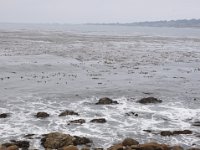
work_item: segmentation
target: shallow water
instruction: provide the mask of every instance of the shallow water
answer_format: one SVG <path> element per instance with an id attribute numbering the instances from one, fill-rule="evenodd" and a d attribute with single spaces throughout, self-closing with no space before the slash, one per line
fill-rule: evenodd
<path id="1" fill-rule="evenodd" d="M 175 29 L 168 29 L 169 33 L 162 35 L 160 33 L 163 29 L 155 29 L 155 34 L 146 31 L 147 29 L 143 28 L 142 32 L 133 32 L 129 33 L 125 27 L 121 27 L 122 29 L 115 27 L 114 32 L 105 33 L 109 28 L 103 27 L 97 31 L 94 27 L 89 31 L 78 27 L 64 28 L 39 28 L 29 26 L 24 29 L 20 27 L 14 29 L 1 27 L 0 42 L 0 113 L 10 113 L 10 117 L 4 119 L 0 119 L 0 144 L 11 139 L 25 139 L 23 135 L 35 133 L 34 139 L 30 139 L 32 147 L 40 147 L 39 137 L 43 134 L 54 131 L 58 131 L 75 135 L 85 136 L 91 138 L 94 142 L 94 147 L 107 147 L 121 140 L 126 137 L 131 137 L 141 142 L 158 141 L 162 143 L 175 144 L 180 144 L 185 147 L 200 146 L 199 132 L 200 130 L 198 126 L 191 126 L 194 121 L 200 121 L 200 95 L 199 91 L 200 85 L 200 37 L 196 35 L 192 36 L 194 30 L 200 31 L 197 29 L 176 29 L 177 32 L 187 30 L 183 35 L 173 36 Z M 185 129 L 194 131 L 192 135 L 180 135 L 168 137 L 160 137 L 159 132 L 165 130 L 185 130 Z M 143 105 L 136 102 L 139 98 L 153 96 L 163 100 L 163 103 L 152 105 Z M 105 96 L 110 97 L 119 102 L 118 105 L 97 106 L 93 104 L 100 98 Z M 76 116 L 58 117 L 59 113 L 67 109 L 77 111 L 81 116 Z M 44 111 L 50 114 L 50 117 L 42 120 L 33 116 L 39 111 Z M 68 125 L 69 121 L 80 118 L 85 119 L 86 123 L 79 125 Z M 107 123 L 103 124 L 90 123 L 90 119 L 106 117 Z M 135 112 L 138 116 L 131 115 L 127 117 L 126 113 Z M 152 133 L 148 133 L 142 130 L 152 130 Z M 119 30 L 117 34 L 116 28 Z"/>

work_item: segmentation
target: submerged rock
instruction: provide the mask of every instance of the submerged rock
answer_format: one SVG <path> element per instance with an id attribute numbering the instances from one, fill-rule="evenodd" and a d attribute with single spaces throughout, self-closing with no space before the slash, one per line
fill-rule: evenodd
<path id="1" fill-rule="evenodd" d="M 91 142 L 93 141 L 88 138 L 84 137 L 74 136 L 73 140 L 73 144 L 76 145 L 85 145 L 89 143 L 93 143 Z"/>
<path id="2" fill-rule="evenodd" d="M 131 138 L 127 138 L 123 140 L 122 145 L 125 146 L 138 145 L 139 143 L 139 142 Z"/>
<path id="3" fill-rule="evenodd" d="M 9 113 L 2 113 L 1 115 L 0 113 L 0 118 L 5 118 L 9 117 Z"/>
<path id="4" fill-rule="evenodd" d="M 85 123 L 86 121 L 83 119 L 79 119 L 77 120 L 71 120 L 70 123 L 81 124 Z"/>
<path id="5" fill-rule="evenodd" d="M 96 123 L 106 123 L 106 119 L 104 118 L 100 118 L 98 119 L 94 119 L 89 122 Z"/>
<path id="6" fill-rule="evenodd" d="M 35 117 L 40 118 L 45 118 L 50 116 L 48 113 L 44 112 L 38 112 L 35 116 Z"/>
<path id="7" fill-rule="evenodd" d="M 72 115 L 78 115 L 76 116 L 80 115 L 78 113 L 71 110 L 65 110 L 65 111 L 59 114 L 59 116 L 63 116 Z"/>
<path id="8" fill-rule="evenodd" d="M 41 143 L 44 148 L 55 149 L 62 148 L 66 146 L 73 145 L 73 137 L 67 134 L 65 134 L 57 132 L 53 132 L 53 133 L 46 134 L 44 137 L 44 138 L 41 139 Z"/>
<path id="9" fill-rule="evenodd" d="M 96 105 L 100 105 L 111 104 L 120 104 L 116 101 L 113 101 L 113 100 L 107 97 L 106 97 L 99 99 L 99 100 L 96 104 Z"/>
<path id="10" fill-rule="evenodd" d="M 163 101 L 153 97 L 146 97 L 148 98 L 143 98 L 138 101 L 138 102 L 142 104 L 155 103 L 160 103 Z"/>

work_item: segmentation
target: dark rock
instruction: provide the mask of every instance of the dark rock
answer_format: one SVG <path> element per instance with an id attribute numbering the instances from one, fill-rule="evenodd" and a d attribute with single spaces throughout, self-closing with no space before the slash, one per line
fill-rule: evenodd
<path id="1" fill-rule="evenodd" d="M 105 150 L 102 148 L 93 148 L 93 150 Z"/>
<path id="2" fill-rule="evenodd" d="M 143 98 L 138 101 L 138 102 L 142 104 L 155 103 L 160 103 L 163 101 L 153 97 L 146 97 L 148 98 Z"/>
<path id="3" fill-rule="evenodd" d="M 19 141 L 11 140 L 12 143 L 20 148 L 22 148 L 24 150 L 28 150 L 29 146 L 30 146 L 30 142 L 28 141 Z"/>
<path id="4" fill-rule="evenodd" d="M 192 134 L 192 131 L 188 130 L 185 130 L 181 131 L 175 131 L 173 132 L 174 136 L 176 134 Z"/>
<path id="5" fill-rule="evenodd" d="M 9 117 L 9 114 L 7 113 L 2 113 L 1 115 L 0 113 L 0 118 L 5 118 Z"/>
<path id="6" fill-rule="evenodd" d="M 200 126 L 200 121 L 197 121 L 192 124 L 194 126 Z"/>
<path id="7" fill-rule="evenodd" d="M 83 119 L 77 119 L 79 120 L 74 120 L 70 121 L 70 123 L 81 124 L 85 123 L 86 121 Z"/>
<path id="8" fill-rule="evenodd" d="M 160 135 L 161 133 L 161 136 L 170 136 L 174 134 L 170 131 L 161 131 Z"/>
<path id="9" fill-rule="evenodd" d="M 28 134 L 24 136 L 25 138 L 32 139 L 32 137 L 36 134 Z"/>
<path id="10" fill-rule="evenodd" d="M 89 138 L 84 137 L 74 136 L 73 140 L 73 144 L 76 145 L 85 145 L 89 143 L 93 143 L 92 142 Z"/>
<path id="11" fill-rule="evenodd" d="M 46 134 L 44 138 L 41 139 L 41 143 L 44 148 L 55 149 L 62 148 L 66 146 L 73 145 L 73 137 L 67 134 L 65 134 L 57 132 L 53 132 L 53 133 Z"/>
<path id="12" fill-rule="evenodd" d="M 65 110 L 65 111 L 59 114 L 59 116 L 63 116 L 72 115 L 78 115 L 76 116 L 80 115 L 78 113 L 71 110 Z"/>
<path id="13" fill-rule="evenodd" d="M 138 114 L 134 112 L 128 112 L 130 113 L 125 113 L 126 116 L 134 116 L 138 117 Z"/>
<path id="14" fill-rule="evenodd" d="M 144 132 L 151 133 L 153 131 L 151 130 L 143 130 Z"/>
<path id="15" fill-rule="evenodd" d="M 45 112 L 38 112 L 35 116 L 38 118 L 44 118 L 49 117 L 49 114 Z"/>
<path id="16" fill-rule="evenodd" d="M 127 138 L 123 140 L 122 145 L 125 146 L 138 145 L 139 143 L 139 142 L 131 138 Z"/>
<path id="17" fill-rule="evenodd" d="M 113 101 L 112 99 L 105 97 L 100 99 L 99 100 L 96 104 L 99 105 L 112 104 L 120 104 L 116 101 Z"/>
<path id="18" fill-rule="evenodd" d="M 13 146 L 15 144 L 13 143 L 3 143 L 2 146 L 7 148 L 8 147 Z"/>
<path id="19" fill-rule="evenodd" d="M 104 118 L 100 118 L 98 119 L 94 119 L 89 122 L 96 123 L 106 123 L 106 119 Z"/>
<path id="20" fill-rule="evenodd" d="M 161 134 L 163 136 L 169 136 L 183 134 L 192 134 L 192 131 L 188 130 L 184 130 L 182 131 L 172 131 L 174 132 L 168 131 L 161 131 L 160 135 Z"/>
<path id="21" fill-rule="evenodd" d="M 21 148 L 23 150 L 28 150 L 29 146 L 30 146 L 29 141 L 21 141 L 11 140 L 11 142 L 9 143 L 5 143 L 1 145 L 7 148 L 6 150 L 9 148 L 12 149 L 16 149 Z"/>
<path id="22" fill-rule="evenodd" d="M 200 148 L 188 148 L 190 149 L 186 149 L 189 150 L 200 150 Z"/>

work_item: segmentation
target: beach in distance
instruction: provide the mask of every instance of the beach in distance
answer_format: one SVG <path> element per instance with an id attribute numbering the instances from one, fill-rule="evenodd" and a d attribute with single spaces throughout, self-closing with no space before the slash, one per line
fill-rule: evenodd
<path id="1" fill-rule="evenodd" d="M 113 150 L 123 149 L 152 150 L 149 146 L 155 149 L 167 150 L 176 145 L 180 145 L 183 149 L 200 148 L 200 32 L 199 28 L 150 27 L 105 25 L 98 25 L 34 24 L 12 24 L 0 23 L 0 30 L 0 150 L 4 147 L 16 146 L 23 149 L 40 149 L 63 149 L 74 150 L 78 147 L 88 149 L 101 148 Z M 174 150 L 179 150 L 181 147 L 174 147 Z M 157 144 L 149 142 L 157 142 Z M 146 145 L 143 143 L 151 143 Z"/>

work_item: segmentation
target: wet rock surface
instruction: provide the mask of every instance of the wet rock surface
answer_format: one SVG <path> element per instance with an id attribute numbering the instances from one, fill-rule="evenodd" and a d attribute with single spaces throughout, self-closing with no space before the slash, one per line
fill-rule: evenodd
<path id="1" fill-rule="evenodd" d="M 200 128 L 200 121 L 197 121 L 191 124 L 194 126 L 199 126 Z"/>
<path id="2" fill-rule="evenodd" d="M 78 147 L 77 147 L 73 145 L 68 145 L 70 146 L 66 146 L 61 149 L 58 150 L 79 150 Z"/>
<path id="3" fill-rule="evenodd" d="M 41 139 L 41 143 L 44 148 L 55 149 L 62 148 L 66 146 L 73 145 L 73 137 L 67 134 L 65 134 L 57 132 L 52 132 L 54 133 L 50 133 L 46 135 Z"/>
<path id="4" fill-rule="evenodd" d="M 160 103 L 163 101 L 153 97 L 146 97 L 148 98 L 143 98 L 138 101 L 139 103 L 144 104 L 148 104 L 152 103 L 157 104 L 155 103 Z"/>
<path id="5" fill-rule="evenodd" d="M 71 123 L 74 124 L 81 124 L 86 123 L 85 119 L 79 119 L 75 120 L 71 120 L 69 124 Z"/>
<path id="6" fill-rule="evenodd" d="M 74 115 L 78 116 L 80 115 L 76 112 L 72 110 L 66 110 L 59 114 L 60 118 L 61 116 Z"/>
<path id="7" fill-rule="evenodd" d="M 40 119 L 45 118 L 46 118 L 50 116 L 48 113 L 44 112 L 39 112 L 34 116 L 37 118 L 42 118 Z"/>
<path id="8" fill-rule="evenodd" d="M 28 141 L 21 141 L 11 140 L 11 142 L 10 143 L 6 143 L 2 144 L 2 146 L 7 148 L 8 150 L 8 148 L 13 149 L 11 148 L 16 149 L 21 148 L 23 150 L 28 150 L 29 146 L 30 146 L 30 142 Z"/>
<path id="9" fill-rule="evenodd" d="M 10 114 L 8 113 L 2 113 L 1 115 L 0 113 L 0 118 L 6 118 L 10 116 Z"/>
<path id="10" fill-rule="evenodd" d="M 97 119 L 93 119 L 89 122 L 96 123 L 106 123 L 107 122 L 105 118 L 99 118 Z"/>
<path id="11" fill-rule="evenodd" d="M 174 135 L 187 134 L 192 134 L 192 131 L 188 130 L 181 130 L 183 131 L 179 130 L 181 131 L 161 131 L 160 134 L 162 136 L 170 136 Z"/>
<path id="12" fill-rule="evenodd" d="M 139 142 L 131 138 L 127 138 L 123 140 L 122 145 L 125 146 L 138 145 L 139 143 Z"/>
<path id="13" fill-rule="evenodd" d="M 89 138 L 84 137 L 74 136 L 73 140 L 73 144 L 76 145 L 85 145 L 89 143 L 93 143 L 92 142 Z"/>
<path id="14" fill-rule="evenodd" d="M 111 99 L 107 97 L 106 97 L 99 99 L 99 101 L 95 104 L 98 105 L 102 105 L 115 104 L 120 104 L 118 102 Z"/>

